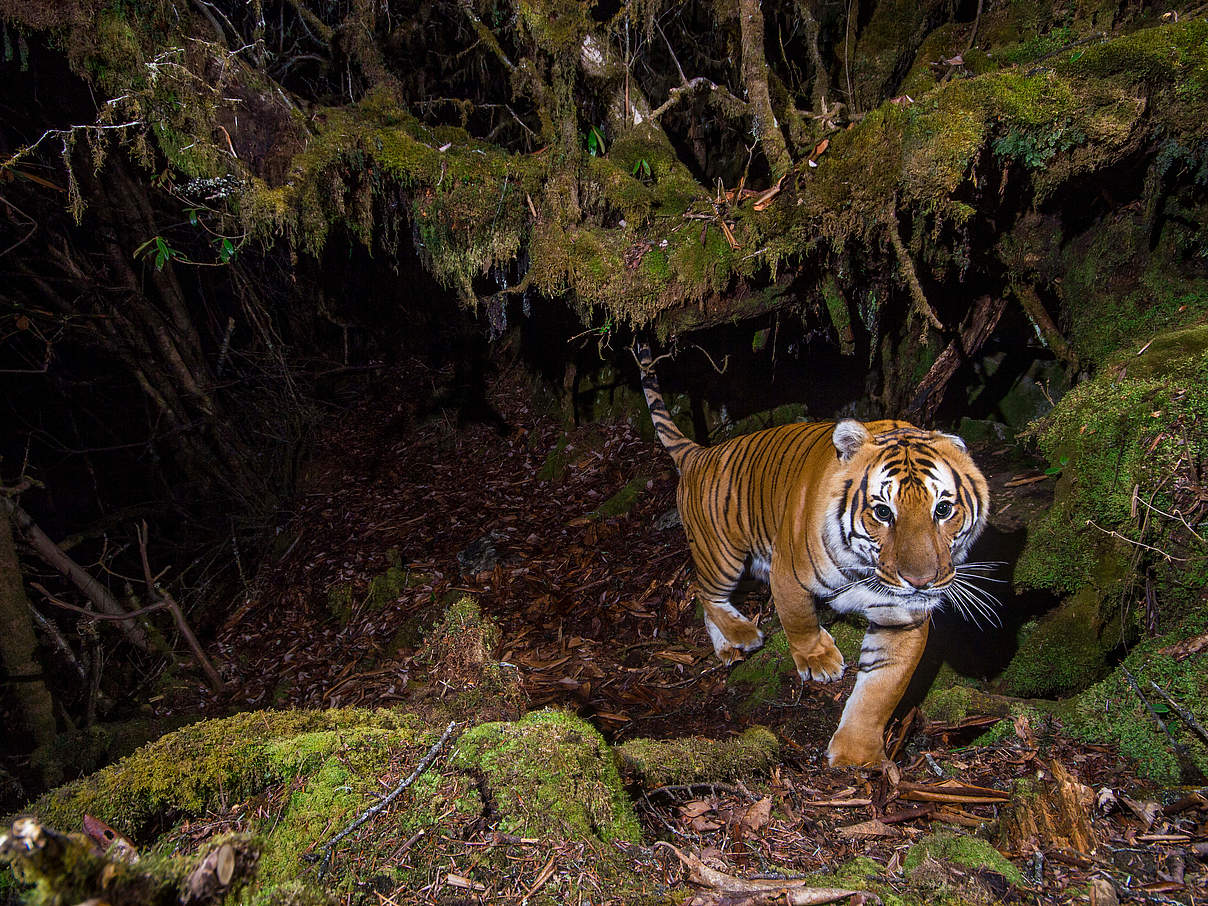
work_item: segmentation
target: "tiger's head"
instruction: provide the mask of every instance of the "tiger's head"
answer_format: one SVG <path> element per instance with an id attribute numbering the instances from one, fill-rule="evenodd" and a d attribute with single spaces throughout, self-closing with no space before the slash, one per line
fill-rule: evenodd
<path id="1" fill-rule="evenodd" d="M 902 422 L 863 423 L 847 419 L 837 424 L 832 435 L 840 467 L 826 530 L 828 547 L 840 567 L 863 592 L 851 598 L 852 609 L 896 605 L 913 611 L 934 609 L 948 596 L 959 606 L 969 597 L 970 584 L 962 581 L 957 572 L 984 527 L 988 509 L 987 483 L 958 436 L 919 429 Z"/>

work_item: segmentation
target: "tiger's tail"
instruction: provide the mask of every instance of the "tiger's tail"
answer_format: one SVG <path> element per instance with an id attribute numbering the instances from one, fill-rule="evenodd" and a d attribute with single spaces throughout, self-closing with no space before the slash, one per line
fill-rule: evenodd
<path id="1" fill-rule="evenodd" d="M 672 419 L 661 392 L 654 368 L 654 359 L 649 344 L 641 339 L 636 339 L 632 350 L 638 363 L 641 375 L 641 384 L 657 437 L 671 456 L 678 470 L 682 470 L 682 464 L 687 455 L 699 445 L 685 436 Z"/>

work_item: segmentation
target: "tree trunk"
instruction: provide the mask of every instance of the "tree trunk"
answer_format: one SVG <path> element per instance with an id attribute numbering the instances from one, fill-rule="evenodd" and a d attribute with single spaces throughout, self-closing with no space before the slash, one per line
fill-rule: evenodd
<path id="1" fill-rule="evenodd" d="M 0 514 L 0 657 L 14 698 L 17 702 L 36 748 L 52 742 L 57 733 L 53 699 L 42 678 L 43 669 L 36 656 L 37 642 L 14 543 L 11 522 L 7 513 Z"/>

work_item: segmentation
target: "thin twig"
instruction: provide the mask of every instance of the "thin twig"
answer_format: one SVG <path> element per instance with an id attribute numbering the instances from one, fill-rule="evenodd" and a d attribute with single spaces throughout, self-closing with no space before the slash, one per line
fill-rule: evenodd
<path id="1" fill-rule="evenodd" d="M 43 586 L 36 582 L 30 581 L 29 586 L 38 591 L 46 598 L 47 602 L 57 607 L 85 615 L 94 620 L 122 622 L 132 618 L 168 608 L 168 603 L 161 601 L 156 603 L 122 615 L 115 615 L 100 612 L 68 603 L 56 597 Z"/>
<path id="2" fill-rule="evenodd" d="M 146 587 L 150 596 L 157 598 L 171 612 L 179 631 L 205 675 L 213 691 L 221 695 L 226 691 L 225 683 L 205 653 L 186 619 L 182 610 L 171 594 L 159 587 L 151 571 L 147 549 L 149 534 L 147 524 L 143 519 L 137 533 Z"/>
<path id="3" fill-rule="evenodd" d="M 323 854 L 318 874 L 320 878 L 324 876 L 330 863 L 332 853 L 337 843 L 362 826 L 375 816 L 387 808 L 389 804 L 418 779 L 421 774 L 429 767 L 457 726 L 457 722 L 450 722 L 441 736 L 420 761 L 412 773 L 401 782 L 389 793 L 374 805 L 364 810 L 346 827 L 322 847 Z"/>
<path id="4" fill-rule="evenodd" d="M 647 796 L 661 793 L 669 795 L 676 792 L 693 792 L 699 790 L 708 790 L 715 795 L 720 791 L 726 793 L 743 796 L 751 801 L 758 801 L 758 797 L 749 791 L 732 784 L 716 782 L 696 782 L 692 783 L 667 785 L 660 786 L 648 791 Z"/>
<path id="5" fill-rule="evenodd" d="M 1168 553 L 1156 547 L 1148 545 L 1130 538 L 1116 531 L 1105 529 L 1099 526 L 1092 520 L 1087 519 L 1085 524 L 1096 529 L 1105 534 L 1126 542 L 1130 544 L 1159 554 L 1168 562 L 1185 562 L 1190 558 L 1178 557 Z"/>
<path id="6" fill-rule="evenodd" d="M 1176 701 L 1164 690 L 1153 681 L 1149 679 L 1149 683 L 1170 706 L 1175 712 L 1204 742 L 1208 743 L 1208 731 L 1191 712 Z"/>
<path id="7" fill-rule="evenodd" d="M 1120 668 L 1126 680 L 1149 713 L 1153 721 L 1159 726 L 1166 736 L 1175 752 L 1183 758 L 1187 757 L 1185 747 L 1175 739 L 1171 731 L 1153 706 L 1145 697 L 1132 674 L 1125 665 L 1121 663 Z"/>

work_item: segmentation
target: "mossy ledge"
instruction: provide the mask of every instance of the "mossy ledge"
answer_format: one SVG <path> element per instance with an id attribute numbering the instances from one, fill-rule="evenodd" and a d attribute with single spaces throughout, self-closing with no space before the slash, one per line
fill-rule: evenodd
<path id="1" fill-rule="evenodd" d="M 598 868 L 625 892 L 632 880 L 613 842 L 638 842 L 641 833 L 612 752 L 597 730 L 570 713 L 552 710 L 535 711 L 517 721 L 483 723 L 465 730 L 391 807 L 341 844 L 327 880 L 319 881 L 310 857 L 343 826 L 411 771 L 440 735 L 440 727 L 426 727 L 413 715 L 384 710 L 339 709 L 321 712 L 252 712 L 193 725 L 161 738 L 114 765 L 44 795 L 28 811 L 45 827 L 65 831 L 81 828 L 85 814 L 95 816 L 136 841 L 145 860 L 138 872 L 127 872 L 131 896 L 178 884 L 198 843 L 187 830 L 189 820 L 208 814 L 218 830 L 238 827 L 256 853 L 244 902 L 317 902 L 352 892 L 368 867 L 386 872 L 395 886 L 446 856 L 441 840 L 486 820 L 502 833 L 588 847 Z M 102 891 L 80 889 L 80 872 L 33 878 L 40 884 L 30 903 L 73 902 Z M 396 866 L 386 857 L 409 839 L 412 868 Z M 482 880 L 487 880 L 505 856 L 497 854 L 480 861 Z"/>

